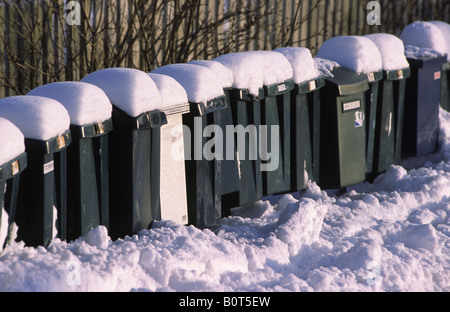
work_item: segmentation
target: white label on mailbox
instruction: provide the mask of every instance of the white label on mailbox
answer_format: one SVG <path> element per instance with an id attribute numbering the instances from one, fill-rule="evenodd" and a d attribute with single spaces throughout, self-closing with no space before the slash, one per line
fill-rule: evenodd
<path id="1" fill-rule="evenodd" d="M 441 79 L 441 72 L 439 71 L 437 72 L 435 72 L 434 75 L 434 80 L 438 80 Z"/>
<path id="2" fill-rule="evenodd" d="M 344 112 L 347 111 L 360 108 L 361 107 L 361 103 L 359 99 L 358 101 L 357 101 L 346 103 L 343 104 L 343 108 Z"/>
<path id="3" fill-rule="evenodd" d="M 53 171 L 54 169 L 54 162 L 53 160 L 49 162 L 45 164 L 44 163 L 43 169 L 44 175 L 49 173 Z"/>
<path id="4" fill-rule="evenodd" d="M 313 81 L 310 81 L 309 84 L 309 91 L 312 91 L 316 89 L 316 83 L 313 79 Z"/>
<path id="5" fill-rule="evenodd" d="M 282 84 L 278 86 L 278 91 L 281 92 L 288 90 L 287 89 L 285 84 Z"/>

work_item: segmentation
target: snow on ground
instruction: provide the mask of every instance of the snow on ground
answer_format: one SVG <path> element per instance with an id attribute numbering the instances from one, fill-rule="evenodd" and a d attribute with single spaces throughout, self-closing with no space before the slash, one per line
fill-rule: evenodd
<path id="1" fill-rule="evenodd" d="M 338 196 L 313 184 L 298 197 L 296 193 L 270 197 L 248 206 L 234 209 L 232 217 L 224 219 L 220 227 L 214 230 L 201 230 L 191 226 L 180 226 L 171 221 L 156 222 L 151 230 L 145 230 L 134 236 L 112 241 L 104 227 L 96 227 L 85 237 L 69 243 L 55 239 L 49 247 L 29 248 L 19 241 L 7 246 L 0 255 L 0 291 L 267 291 L 450 291 L 450 148 L 450 114 L 441 110 L 441 139 L 439 152 L 432 155 L 407 160 L 400 166 L 393 166 L 372 184 L 365 182 L 348 188 L 346 193 Z"/>

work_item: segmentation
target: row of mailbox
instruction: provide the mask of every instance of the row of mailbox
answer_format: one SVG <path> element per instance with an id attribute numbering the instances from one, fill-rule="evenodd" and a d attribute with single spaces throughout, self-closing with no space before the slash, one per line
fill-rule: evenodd
<path id="1" fill-rule="evenodd" d="M 291 80 L 261 88 L 259 96 L 252 96 L 246 89 L 224 88 L 224 95 L 203 103 L 192 102 L 165 110 L 154 110 L 133 117 L 114 105 L 111 119 L 82 126 L 71 125 L 63 134 L 46 141 L 25 138 L 26 153 L 0 166 L 0 190 L 1 200 L 9 217 L 9 226 L 15 223 L 19 226 L 18 237 L 28 245 L 48 245 L 55 236 L 69 240 L 84 235 L 95 226 L 105 225 L 113 239 L 134 234 L 150 227 L 153 220 L 170 219 L 202 228 L 213 227 L 235 207 L 257 201 L 268 195 L 304 190 L 312 180 L 323 188 L 341 188 L 360 182 L 372 179 L 406 157 L 424 155 L 435 151 L 438 143 L 439 123 L 439 105 L 449 110 L 449 65 L 446 56 L 415 60 L 409 59 L 410 67 L 399 70 L 360 74 L 338 66 L 332 72 L 333 76 L 321 76 L 297 85 Z M 245 155 L 238 149 L 237 134 L 230 134 L 235 137 L 233 148 L 223 142 L 223 154 L 234 156 L 226 159 L 209 159 L 194 157 L 195 127 L 205 128 L 214 124 L 224 129 L 228 126 L 255 126 L 256 138 L 267 137 L 266 146 L 278 148 L 277 167 L 263 172 L 260 166 L 268 161 L 258 153 L 252 158 L 250 154 L 252 143 L 259 150 L 261 141 L 253 142 L 249 133 L 244 136 Z M 180 143 L 186 158 L 176 159 L 168 156 L 173 145 Z M 174 141 L 174 127 L 185 125 L 184 134 Z M 202 136 L 201 148 L 205 146 L 208 139 Z M 222 142 L 230 141 L 225 137 Z"/>

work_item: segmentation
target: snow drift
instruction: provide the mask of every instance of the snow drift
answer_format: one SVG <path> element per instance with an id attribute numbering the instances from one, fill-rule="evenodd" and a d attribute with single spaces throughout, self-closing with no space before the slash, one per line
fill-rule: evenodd
<path id="1" fill-rule="evenodd" d="M 323 291 L 450 291 L 450 220 L 450 113 L 440 110 L 441 138 L 439 152 L 425 157 L 410 159 L 401 165 L 393 166 L 372 183 L 364 182 L 348 188 L 346 193 L 338 196 L 313 184 L 303 192 L 269 197 L 250 205 L 233 209 L 233 216 L 224 219 L 220 227 L 214 230 L 201 230 L 191 226 L 181 226 L 169 221 L 156 222 L 151 230 L 145 230 L 134 236 L 112 242 L 105 227 L 97 227 L 84 237 L 65 243 L 56 238 L 48 248 L 30 248 L 19 242 L 11 243 L 0 255 L 0 291 Z"/>

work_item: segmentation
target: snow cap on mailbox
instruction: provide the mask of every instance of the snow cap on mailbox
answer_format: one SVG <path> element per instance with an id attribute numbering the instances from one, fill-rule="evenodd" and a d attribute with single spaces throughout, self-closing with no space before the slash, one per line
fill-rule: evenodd
<path id="1" fill-rule="evenodd" d="M 18 127 L 8 120 L 0 117 L 0 166 L 10 161 L 25 152 L 24 136 Z"/>
<path id="2" fill-rule="evenodd" d="M 444 37 L 446 44 L 447 49 L 446 47 L 447 58 L 450 63 L 450 24 L 447 23 L 442 21 L 431 21 L 428 23 L 430 23 L 438 27 L 442 33 Z"/>
<path id="3" fill-rule="evenodd" d="M 25 95 L 13 96 L 0 99 L 0 117 L 4 117 L 14 123 L 21 131 L 25 138 L 46 141 L 50 139 L 61 135 L 69 129 L 70 125 L 70 118 L 68 113 L 64 106 L 59 101 L 49 98 L 39 96 Z"/>
<path id="4" fill-rule="evenodd" d="M 276 49 L 273 51 L 283 54 L 291 64 L 293 71 L 293 76 L 295 84 L 300 84 L 307 81 L 315 79 L 320 76 L 320 74 L 316 67 L 314 60 L 309 49 L 300 47 L 285 47 Z"/>
<path id="5" fill-rule="evenodd" d="M 293 71 L 290 63 L 283 54 L 273 51 L 245 51 L 221 55 L 213 60 L 221 63 L 232 71 L 233 75 L 233 88 L 240 89 L 247 89 L 252 95 L 259 95 L 259 89 L 267 86 L 284 82 L 293 78 Z"/>
<path id="6" fill-rule="evenodd" d="M 411 46 L 429 49 L 433 50 L 442 55 L 447 54 L 447 42 L 448 38 L 446 39 L 440 27 L 444 28 L 444 26 L 429 22 L 415 22 L 404 28 L 400 37 L 403 41 L 405 46 Z"/>
<path id="7" fill-rule="evenodd" d="M 149 73 L 150 78 L 154 81 L 161 95 L 162 99 L 162 109 L 168 108 L 182 104 L 188 103 L 187 93 L 183 87 L 173 77 L 163 74 Z"/>
<path id="8" fill-rule="evenodd" d="M 112 104 L 123 111 L 131 117 L 137 117 L 142 114 L 153 110 L 160 109 L 162 104 L 162 98 L 156 85 L 152 79 L 144 72 L 136 69 L 126 68 L 107 68 L 92 73 L 83 78 L 81 81 L 93 84 L 102 89 L 108 97 Z"/>
<path id="9" fill-rule="evenodd" d="M 409 67 L 409 64 L 406 58 L 405 53 L 405 48 L 402 40 L 394 35 L 383 33 L 375 34 L 366 35 L 365 37 L 371 39 L 377 47 L 382 57 L 383 69 L 387 71 L 404 69 Z"/>
<path id="10" fill-rule="evenodd" d="M 381 71 L 383 67 L 382 57 L 376 45 L 368 38 L 361 36 L 338 36 L 325 41 L 317 54 L 317 57 L 334 61 L 338 63 L 341 66 L 358 73 L 368 74 Z"/>
<path id="11" fill-rule="evenodd" d="M 220 85 L 221 84 L 223 88 L 231 88 L 233 84 L 233 74 L 231 70 L 220 63 L 216 61 L 212 60 L 195 60 L 190 62 L 187 64 L 191 64 L 203 66 L 207 67 L 214 72 L 214 73 L 220 81 Z"/>
<path id="12" fill-rule="evenodd" d="M 54 99 L 60 102 L 68 111 L 72 125 L 81 126 L 94 123 L 102 122 L 111 118 L 112 106 L 107 96 L 103 90 L 95 85 L 84 82 L 69 81 L 65 82 L 56 82 L 40 86 L 30 91 L 27 95 L 33 95 L 46 97 Z"/>
<path id="13" fill-rule="evenodd" d="M 160 67 L 152 71 L 151 73 L 161 74 L 170 76 L 176 80 L 185 90 L 187 94 L 189 102 L 196 103 L 203 103 L 205 104 L 209 101 L 225 95 L 224 91 L 217 77 L 212 70 L 206 67 L 192 64 L 171 64 Z"/>

